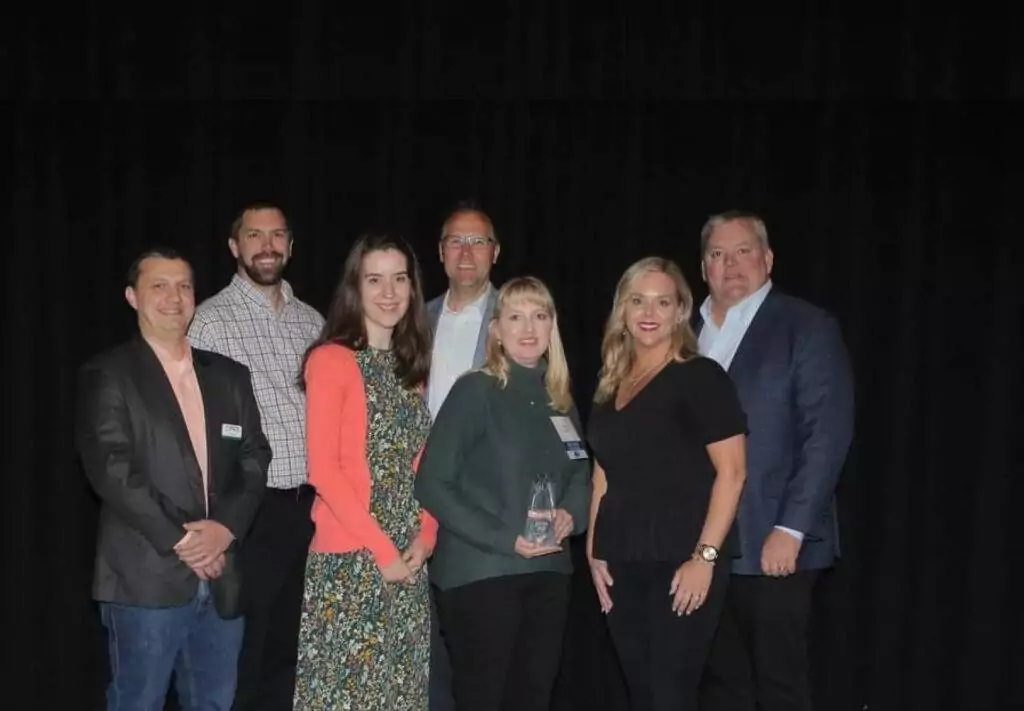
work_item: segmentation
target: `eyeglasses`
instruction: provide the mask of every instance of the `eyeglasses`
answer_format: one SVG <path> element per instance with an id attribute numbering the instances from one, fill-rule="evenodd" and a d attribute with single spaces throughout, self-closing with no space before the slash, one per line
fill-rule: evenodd
<path id="1" fill-rule="evenodd" d="M 480 250 L 494 244 L 495 240 L 489 237 L 478 235 L 468 235 L 462 236 L 450 235 L 442 238 L 442 244 L 446 249 L 455 250 L 459 249 L 464 246 L 468 246 L 474 249 Z"/>

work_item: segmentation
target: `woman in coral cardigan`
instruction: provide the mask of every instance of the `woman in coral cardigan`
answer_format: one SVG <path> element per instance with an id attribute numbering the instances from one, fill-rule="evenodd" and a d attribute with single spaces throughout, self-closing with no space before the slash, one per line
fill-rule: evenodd
<path id="1" fill-rule="evenodd" d="M 429 368 L 430 348 L 418 264 L 412 251 L 401 239 L 367 234 L 356 243 L 349 254 L 320 338 L 310 347 L 303 370 L 307 401 L 307 441 L 310 484 L 317 490 L 312 515 L 316 527 L 307 564 L 296 677 L 295 709 L 425 710 L 427 705 L 430 635 L 428 586 L 423 566 L 433 549 L 438 524 L 418 506 L 413 494 L 415 469 L 430 426 L 430 416 L 420 393 Z"/>

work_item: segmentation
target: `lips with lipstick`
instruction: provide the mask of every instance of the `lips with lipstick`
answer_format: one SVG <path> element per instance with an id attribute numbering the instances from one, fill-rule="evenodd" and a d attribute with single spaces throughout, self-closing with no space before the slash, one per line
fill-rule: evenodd
<path id="1" fill-rule="evenodd" d="M 641 321 L 637 323 L 637 330 L 645 333 L 654 332 L 658 330 L 661 326 L 661 322 L 649 321 Z"/>

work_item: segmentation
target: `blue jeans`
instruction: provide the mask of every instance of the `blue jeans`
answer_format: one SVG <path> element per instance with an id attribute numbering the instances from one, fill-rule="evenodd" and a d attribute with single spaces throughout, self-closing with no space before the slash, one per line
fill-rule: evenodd
<path id="1" fill-rule="evenodd" d="M 176 675 L 176 689 L 183 711 L 229 711 L 235 694 L 236 667 L 244 630 L 243 617 L 223 621 L 215 610 L 207 581 L 201 581 L 196 598 L 188 605 L 168 608 L 148 608 L 100 602 L 101 619 L 108 633 L 108 648 L 111 670 L 111 679 L 107 693 L 107 711 L 162 711 L 172 674 Z"/>

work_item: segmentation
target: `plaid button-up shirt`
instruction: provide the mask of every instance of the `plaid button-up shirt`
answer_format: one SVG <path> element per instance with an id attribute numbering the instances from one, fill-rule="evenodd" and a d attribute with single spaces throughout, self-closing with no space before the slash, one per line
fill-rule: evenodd
<path id="1" fill-rule="evenodd" d="M 307 472 L 305 441 L 305 396 L 296 383 L 304 354 L 309 346 L 320 334 L 325 320 L 314 308 L 296 298 L 288 282 L 282 282 L 284 306 L 279 313 L 262 292 L 236 274 L 228 286 L 198 306 L 188 334 L 190 342 L 197 348 L 220 353 L 245 365 L 250 369 L 254 392 L 260 411 L 263 429 L 272 447 L 273 456 L 268 473 L 268 487 L 282 489 L 294 488 L 306 482 Z"/>

